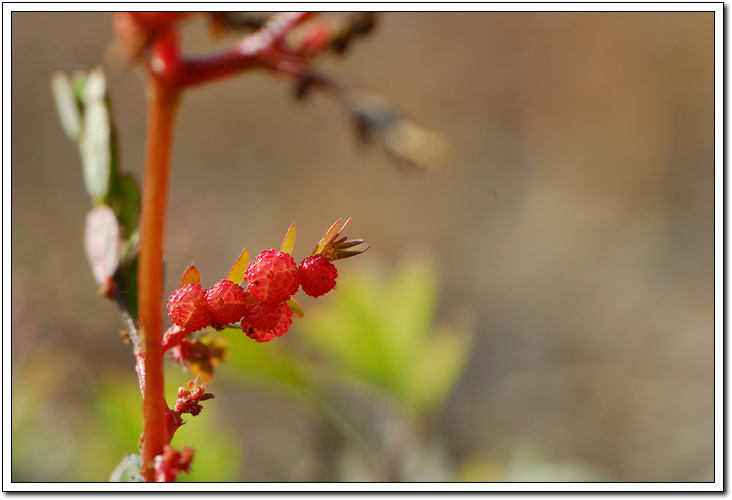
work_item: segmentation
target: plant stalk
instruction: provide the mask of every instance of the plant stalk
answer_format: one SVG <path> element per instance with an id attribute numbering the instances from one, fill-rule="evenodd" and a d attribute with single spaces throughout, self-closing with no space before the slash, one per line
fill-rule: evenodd
<path id="1" fill-rule="evenodd" d="M 163 452 L 163 447 L 169 443 L 165 414 L 168 408 L 164 397 L 163 350 L 162 344 L 163 332 L 162 304 L 163 300 L 163 248 L 168 197 L 173 134 L 178 102 L 178 90 L 150 78 L 149 83 L 149 105 L 140 228 L 140 243 L 138 281 L 139 319 L 143 344 L 140 354 L 142 363 L 138 363 L 138 374 L 143 395 L 143 408 L 142 475 L 146 481 L 153 481 L 155 476 L 154 465 L 155 457 Z"/>

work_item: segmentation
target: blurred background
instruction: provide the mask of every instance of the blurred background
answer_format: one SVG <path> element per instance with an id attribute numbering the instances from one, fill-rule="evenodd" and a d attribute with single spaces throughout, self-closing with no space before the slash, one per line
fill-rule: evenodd
<path id="1" fill-rule="evenodd" d="M 263 345 L 227 331 L 232 358 L 220 367 L 208 390 L 217 396 L 181 429 L 173 443 L 197 447 L 192 480 L 263 481 L 417 480 L 422 481 L 713 481 L 713 294 L 714 290 L 713 13 L 384 13 L 371 36 L 352 45 L 343 58 L 327 57 L 317 67 L 373 89 L 419 124 L 444 134 L 452 150 L 445 169 L 424 173 L 398 167 L 382 150 L 360 145 L 342 108 L 316 92 L 304 103 L 294 102 L 292 83 L 255 71 L 184 94 L 174 151 L 166 245 L 166 294 L 175 287 L 185 267 L 195 261 L 207 287 L 225 275 L 245 245 L 253 252 L 279 246 L 290 223 L 297 223 L 296 258 L 303 258 L 337 217 L 353 217 L 346 235 L 370 242 L 369 252 L 341 264 L 338 290 L 316 301 L 301 297 L 306 314 L 278 341 Z M 131 349 L 120 340 L 121 325 L 113 305 L 99 298 L 83 252 L 84 217 L 91 206 L 83 185 L 78 152 L 61 129 L 48 83 L 52 72 L 105 66 L 121 147 L 122 169 L 140 176 L 143 159 L 146 107 L 143 79 L 136 69 L 110 63 L 111 15 L 103 13 L 12 13 L 12 481 L 105 481 L 125 453 L 135 453 L 141 427 L 139 394 Z M 201 53 L 210 45 L 201 20 L 185 24 L 186 50 Z M 189 376 L 170 368 L 170 399 Z M 393 343 L 404 348 L 385 376 L 382 369 Z M 399 340 L 402 329 L 417 332 L 409 345 Z"/>

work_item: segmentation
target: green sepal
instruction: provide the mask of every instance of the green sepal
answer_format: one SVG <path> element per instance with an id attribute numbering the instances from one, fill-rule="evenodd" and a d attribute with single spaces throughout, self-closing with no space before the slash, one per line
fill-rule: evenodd
<path id="1" fill-rule="evenodd" d="M 295 318 L 300 318 L 304 316 L 304 311 L 302 307 L 296 299 L 291 298 L 286 301 L 288 305 L 292 311 Z"/>
<path id="2" fill-rule="evenodd" d="M 289 228 L 287 233 L 282 243 L 280 251 L 284 253 L 290 254 L 294 246 L 296 234 L 296 228 L 294 222 Z"/>
<path id="3" fill-rule="evenodd" d="M 249 261 L 250 257 L 248 249 L 244 248 L 240 255 L 232 267 L 228 275 L 227 279 L 231 281 L 236 284 L 241 284 L 245 274 Z"/>

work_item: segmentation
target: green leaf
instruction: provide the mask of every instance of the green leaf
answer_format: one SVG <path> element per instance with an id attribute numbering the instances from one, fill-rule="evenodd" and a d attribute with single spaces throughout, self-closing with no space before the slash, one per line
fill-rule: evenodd
<path id="1" fill-rule="evenodd" d="M 249 261 L 250 257 L 248 249 L 244 248 L 240 255 L 237 259 L 229 273 L 227 279 L 237 284 L 241 284 L 245 274 Z"/>
<path id="2" fill-rule="evenodd" d="M 137 321 L 138 317 L 138 293 L 137 284 L 138 254 L 137 254 L 123 263 L 117 274 L 119 293 L 124 300 L 126 308 L 133 320 Z"/>
<path id="3" fill-rule="evenodd" d="M 117 216 L 125 233 L 128 237 L 132 235 L 137 227 L 141 204 L 141 193 L 136 179 L 131 174 L 123 174 L 116 177 L 116 183 L 113 204 Z"/>
<path id="4" fill-rule="evenodd" d="M 391 281 L 386 283 L 384 292 L 387 298 L 385 305 L 390 313 L 390 329 L 388 346 L 394 360 L 401 365 L 411 364 L 420 346 L 428 336 L 432 328 L 434 311 L 437 303 L 437 276 L 435 268 L 426 261 L 414 259 L 405 263 Z"/>
<path id="5" fill-rule="evenodd" d="M 113 276 L 119 266 L 120 260 L 121 246 L 119 224 L 112 210 L 107 205 L 100 205 L 91 210 L 86 217 L 84 249 L 94 277 L 97 283 L 103 288 L 107 286 L 108 282 Z"/>
<path id="6" fill-rule="evenodd" d="M 292 251 L 295 243 L 296 231 L 294 222 L 289 228 L 287 233 L 282 243 L 280 251 L 284 253 L 290 254 Z"/>
<path id="7" fill-rule="evenodd" d="M 80 154 L 82 159 L 83 175 L 86 189 L 95 204 L 102 204 L 109 193 L 110 188 L 112 168 L 112 139 L 110 117 L 108 107 L 105 101 L 106 91 L 106 82 L 102 70 L 94 70 L 90 74 L 85 86 L 83 94 L 84 104 L 84 124 L 79 143 Z"/>
<path id="8" fill-rule="evenodd" d="M 431 335 L 419 348 L 410 367 L 405 375 L 407 381 L 405 394 L 408 398 L 412 406 L 423 412 L 428 412 L 438 407 L 444 400 L 456 382 L 466 363 L 471 343 L 467 335 L 446 328 Z"/>
<path id="9" fill-rule="evenodd" d="M 331 356 L 340 371 L 347 375 L 393 394 L 400 394 L 403 380 L 401 373 L 403 369 L 401 361 L 390 345 L 399 332 L 393 329 L 393 313 L 394 305 L 390 303 L 392 296 L 385 293 L 385 277 L 377 274 L 362 272 L 341 277 L 330 307 L 326 309 L 316 309 L 305 318 L 304 325 L 307 341 L 311 343 Z"/>
<path id="10" fill-rule="evenodd" d="M 303 398 L 309 395 L 310 380 L 308 373 L 312 374 L 312 369 L 303 358 L 290 351 L 285 345 L 286 339 L 278 338 L 272 341 L 264 343 L 259 343 L 249 338 L 240 330 L 228 329 L 223 330 L 231 335 L 229 344 L 230 356 L 217 376 L 226 376 L 238 371 L 238 380 L 246 380 L 250 382 L 258 382 L 283 391 L 297 398 Z"/>
<path id="11" fill-rule="evenodd" d="M 51 82 L 51 87 L 58 114 L 63 128 L 68 137 L 73 141 L 77 141 L 80 135 L 82 118 L 80 108 L 75 96 L 71 82 L 66 74 L 61 72 L 57 72 L 52 75 Z"/>
<path id="12" fill-rule="evenodd" d="M 389 273 L 372 270 L 346 273 L 342 277 L 328 307 L 314 308 L 302 322 L 306 341 L 327 355 L 333 362 L 333 371 L 358 385 L 367 384 L 389 394 L 402 405 L 420 412 L 429 412 L 441 403 L 454 385 L 465 363 L 469 350 L 468 336 L 448 329 L 435 332 L 433 323 L 437 294 L 436 272 L 433 266 L 421 261 L 410 261 L 395 272 Z"/>

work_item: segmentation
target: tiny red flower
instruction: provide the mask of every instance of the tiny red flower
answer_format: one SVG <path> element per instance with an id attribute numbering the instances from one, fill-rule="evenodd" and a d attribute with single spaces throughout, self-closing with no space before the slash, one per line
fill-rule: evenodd
<path id="1" fill-rule="evenodd" d="M 262 251 L 255 260 L 248 265 L 245 275 L 245 280 L 248 285 L 247 291 L 258 301 L 272 303 L 284 302 L 299 290 L 300 278 L 296 263 L 290 254 L 271 249 Z"/>
<path id="2" fill-rule="evenodd" d="M 265 331 L 261 331 L 255 330 L 249 327 L 245 332 L 248 337 L 253 339 L 259 342 L 268 342 L 274 339 L 275 337 L 274 333 L 272 333 Z"/>
<path id="3" fill-rule="evenodd" d="M 191 332 L 199 330 L 211 324 L 214 319 L 207 305 L 205 293 L 204 289 L 198 284 L 188 284 L 174 291 L 169 298 L 167 304 L 168 313 L 173 323 Z"/>
<path id="4" fill-rule="evenodd" d="M 305 258 L 302 262 L 299 268 L 302 290 L 308 295 L 312 297 L 318 297 L 324 295 L 335 287 L 338 274 L 336 267 L 324 256 L 320 254 Z"/>
<path id="5" fill-rule="evenodd" d="M 249 337 L 261 342 L 265 342 L 271 340 L 276 336 L 280 336 L 287 332 L 292 322 L 292 311 L 290 307 L 286 302 L 273 303 L 266 303 L 256 302 L 248 307 L 247 307 L 242 325 L 245 332 Z"/>
<path id="6" fill-rule="evenodd" d="M 170 360 L 177 364 L 186 364 L 191 356 L 193 351 L 193 341 L 187 338 L 183 338 L 170 348 Z"/>
<path id="7" fill-rule="evenodd" d="M 174 408 L 174 411 L 180 414 L 187 413 L 197 416 L 202 411 L 202 406 L 199 402 L 214 398 L 213 394 L 206 393 L 206 382 L 198 386 L 198 377 L 194 380 L 190 381 L 183 387 L 179 387 L 178 392 L 178 398 Z"/>
<path id="8" fill-rule="evenodd" d="M 208 307 L 212 314 L 215 322 L 222 325 L 226 325 L 238 322 L 243 317 L 246 306 L 246 292 L 242 287 L 229 280 L 225 279 L 215 284 L 213 287 L 206 291 L 206 299 Z"/>

